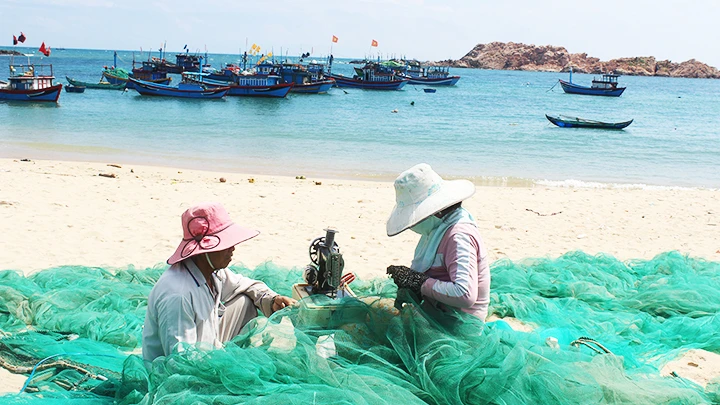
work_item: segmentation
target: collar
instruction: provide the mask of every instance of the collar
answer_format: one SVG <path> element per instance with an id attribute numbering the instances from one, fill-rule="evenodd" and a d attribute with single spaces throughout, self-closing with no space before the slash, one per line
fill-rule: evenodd
<path id="1" fill-rule="evenodd" d="M 206 284 L 204 275 L 191 259 L 188 258 L 180 262 L 182 266 L 188 273 L 193 279 L 198 288 L 202 286 Z"/>

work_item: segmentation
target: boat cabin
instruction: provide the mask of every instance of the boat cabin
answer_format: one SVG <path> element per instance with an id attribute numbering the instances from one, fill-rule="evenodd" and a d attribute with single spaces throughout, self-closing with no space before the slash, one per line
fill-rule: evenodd
<path id="1" fill-rule="evenodd" d="M 601 80 L 593 79 L 592 83 L 591 88 L 596 89 L 607 89 L 609 90 L 618 88 L 618 79 L 619 75 L 613 74 L 603 74 Z"/>
<path id="2" fill-rule="evenodd" d="M 195 72 L 200 70 L 201 61 L 199 56 L 195 55 L 183 54 L 176 54 L 176 65 L 183 71 L 190 71 Z"/>
<path id="3" fill-rule="evenodd" d="M 15 90 L 39 90 L 52 87 L 54 79 L 52 65 L 37 65 L 33 64 L 23 65 L 14 65 L 10 64 L 10 74 L 8 88 Z"/>
<path id="4" fill-rule="evenodd" d="M 398 80 L 396 73 L 393 69 L 376 63 L 368 63 L 362 68 L 354 68 L 356 74 L 354 78 L 367 82 L 386 82 Z"/>

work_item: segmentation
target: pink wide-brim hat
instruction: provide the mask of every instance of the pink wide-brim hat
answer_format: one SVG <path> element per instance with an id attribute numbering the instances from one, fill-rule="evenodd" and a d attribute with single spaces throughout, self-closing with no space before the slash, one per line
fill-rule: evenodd
<path id="1" fill-rule="evenodd" d="M 260 232 L 239 226 L 233 222 L 224 207 L 218 203 L 203 203 L 188 209 L 182 214 L 183 238 L 175 252 L 166 262 L 171 265 L 196 255 L 224 250 L 257 236 Z"/>

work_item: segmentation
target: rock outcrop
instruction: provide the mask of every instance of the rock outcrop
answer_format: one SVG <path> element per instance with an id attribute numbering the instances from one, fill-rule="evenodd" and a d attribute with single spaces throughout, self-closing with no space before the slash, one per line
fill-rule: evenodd
<path id="1" fill-rule="evenodd" d="M 23 54 L 19 52 L 12 50 L 6 50 L 0 49 L 0 55 L 8 55 L 23 56 Z"/>
<path id="2" fill-rule="evenodd" d="M 459 60 L 451 60 L 441 61 L 435 63 L 457 67 L 465 67 L 486 69 L 564 72 L 568 71 L 572 65 L 574 72 L 596 74 L 612 72 L 623 75 L 679 77 L 696 78 L 720 78 L 720 70 L 693 59 L 680 63 L 675 63 L 668 60 L 658 61 L 653 56 L 645 57 L 622 58 L 603 61 L 594 57 L 590 57 L 585 53 L 570 54 L 564 47 L 529 45 L 511 42 L 507 43 L 494 42 L 487 44 L 479 44 Z"/>

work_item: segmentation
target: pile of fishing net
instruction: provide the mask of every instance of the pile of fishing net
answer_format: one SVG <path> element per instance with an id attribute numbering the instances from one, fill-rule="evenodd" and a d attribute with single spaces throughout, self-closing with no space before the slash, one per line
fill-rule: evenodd
<path id="1" fill-rule="evenodd" d="M 108 271 L 100 268 L 66 267 L 51 269 L 26 277 L 12 271 L 0 272 L 0 366 L 32 377 L 22 393 L 0 397 L 3 403 L 113 404 L 237 404 L 471 404 L 582 403 L 685 404 L 710 403 L 720 401 L 719 382 L 713 381 L 705 388 L 680 377 L 661 377 L 657 368 L 687 348 L 720 352 L 720 293 L 720 263 L 690 258 L 674 252 L 662 254 L 652 260 L 621 262 L 609 256 L 572 252 L 554 260 L 498 261 L 492 267 L 491 313 L 501 317 L 514 317 L 534 327 L 532 332 L 515 332 L 503 320 L 484 324 L 465 314 L 439 314 L 427 306 L 406 305 L 397 310 L 392 303 L 397 291 L 390 280 L 357 280 L 351 285 L 361 299 L 329 303 L 337 306 L 329 318 L 315 317 L 307 306 L 288 308 L 268 318 L 258 318 L 222 349 L 186 347 L 182 352 L 158 359 L 146 368 L 139 352 L 147 295 L 165 267 Z M 301 281 L 301 271 L 267 264 L 253 270 L 237 267 L 232 270 L 261 280 L 280 293 L 289 295 L 292 284 Z M 596 345 L 577 344 L 581 341 L 600 342 Z M 591 349 L 604 346 L 611 353 Z"/>

